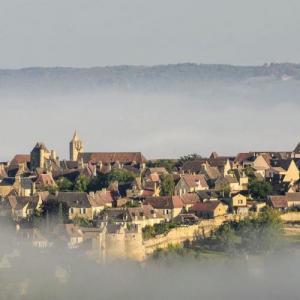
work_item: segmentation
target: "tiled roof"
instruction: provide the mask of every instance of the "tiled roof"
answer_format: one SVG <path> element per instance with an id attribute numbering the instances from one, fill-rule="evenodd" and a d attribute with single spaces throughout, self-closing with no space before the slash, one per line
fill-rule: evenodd
<path id="1" fill-rule="evenodd" d="M 269 201 L 270 201 L 273 208 L 287 208 L 288 206 L 288 202 L 285 196 L 271 196 L 269 197 Z"/>
<path id="2" fill-rule="evenodd" d="M 205 176 L 201 174 L 197 175 L 188 174 L 184 174 L 182 177 L 183 179 L 190 188 L 193 188 L 198 186 L 198 181 L 203 188 L 208 188 L 208 185 L 205 179 Z"/>
<path id="3" fill-rule="evenodd" d="M 103 206 L 110 204 L 112 204 L 113 200 L 112 193 L 111 191 L 103 190 L 101 191 L 97 191 L 97 192 L 93 194 L 89 194 L 88 198 L 92 207 L 96 207 Z"/>
<path id="4" fill-rule="evenodd" d="M 88 198 L 88 194 L 84 192 L 59 192 L 55 195 L 53 195 L 49 196 L 49 199 L 53 199 L 59 202 L 61 202 L 66 203 L 68 207 L 84 208 L 88 208 L 92 206 L 91 205 Z"/>
<path id="5" fill-rule="evenodd" d="M 197 203 L 199 201 L 199 197 L 197 193 L 187 193 L 185 194 L 181 196 L 180 195 L 181 201 L 182 201 L 184 205 L 189 205 Z"/>
<path id="6" fill-rule="evenodd" d="M 30 155 L 24 154 L 19 154 L 15 155 L 13 159 L 10 161 L 10 165 L 17 165 L 22 163 L 26 163 L 26 164 L 30 162 Z"/>
<path id="7" fill-rule="evenodd" d="M 84 163 L 87 163 L 91 161 L 91 162 L 96 163 L 101 161 L 103 163 L 110 163 L 117 162 L 122 163 L 122 164 L 131 162 L 142 163 L 146 162 L 146 160 L 144 156 L 143 156 L 141 152 L 103 152 L 89 153 L 85 152 L 87 153 L 81 153 L 80 152 L 78 160 L 83 159 Z"/>
<path id="8" fill-rule="evenodd" d="M 142 218 L 149 219 L 155 219 L 157 218 L 162 219 L 164 218 L 163 214 L 158 211 L 155 210 L 152 206 L 148 204 L 149 205 L 142 205 L 138 207 L 130 208 L 128 208 L 129 215 L 130 215 L 133 220 L 135 218 L 140 219 L 144 219 Z"/>
<path id="9" fill-rule="evenodd" d="M 168 209 L 181 208 L 183 207 L 183 203 L 180 197 L 178 196 L 171 196 L 173 197 L 167 196 L 162 196 L 160 197 L 146 198 L 144 202 L 144 204 L 149 204 L 158 209 Z"/>
<path id="10" fill-rule="evenodd" d="M 222 203 L 219 201 L 208 201 L 204 202 L 199 202 L 194 205 L 189 211 L 194 212 L 212 212 Z"/>

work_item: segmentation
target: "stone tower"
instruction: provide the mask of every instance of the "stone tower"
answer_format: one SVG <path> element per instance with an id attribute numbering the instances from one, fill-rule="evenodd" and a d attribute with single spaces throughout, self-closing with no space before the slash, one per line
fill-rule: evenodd
<path id="1" fill-rule="evenodd" d="M 78 135 L 77 136 L 77 132 L 75 131 L 72 139 L 70 143 L 70 160 L 73 161 L 77 161 L 78 159 L 78 155 L 83 152 L 83 144 Z"/>
<path id="2" fill-rule="evenodd" d="M 43 143 L 37 143 L 33 149 L 30 154 L 30 166 L 32 170 L 34 170 L 38 168 L 44 168 L 46 163 L 46 161 L 50 159 L 51 153 L 46 147 Z"/>

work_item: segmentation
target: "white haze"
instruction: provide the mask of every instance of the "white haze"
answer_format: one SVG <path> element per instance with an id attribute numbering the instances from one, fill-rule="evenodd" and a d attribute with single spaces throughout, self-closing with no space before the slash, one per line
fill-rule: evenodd
<path id="1" fill-rule="evenodd" d="M 173 158 L 189 153 L 199 153 L 205 156 L 214 151 L 224 155 L 234 155 L 239 152 L 253 150 L 292 150 L 300 139 L 299 110 L 298 88 L 290 92 L 273 89 L 264 86 L 253 89 L 241 87 L 216 88 L 199 94 L 178 93 L 114 92 L 68 93 L 60 94 L 42 93 L 37 95 L 31 94 L 24 96 L 0 96 L 1 126 L 0 161 L 11 159 L 16 153 L 29 153 L 37 141 L 43 141 L 51 149 L 55 149 L 61 158 L 68 158 L 68 144 L 76 128 L 84 143 L 86 151 L 142 151 L 147 158 Z"/>
<path id="2" fill-rule="evenodd" d="M 226 300 L 255 299 L 273 300 L 292 299 L 299 299 L 299 287 L 298 287 L 300 264 L 299 256 L 293 252 L 288 251 L 281 255 L 268 257 L 241 257 L 234 260 L 215 260 L 209 261 L 175 256 L 157 260 L 149 260 L 142 264 L 130 261 L 116 261 L 105 264 L 99 264 L 87 258 L 84 250 L 68 250 L 62 247 L 40 250 L 31 247 L 30 242 L 15 237 L 14 231 L 7 231 L 1 222 L 2 226 L 0 233 L 1 240 L 0 249 L 0 299 L 20 299 L 24 300 L 43 299 L 47 300 L 62 299 L 69 300 L 89 299 L 124 300 L 141 299 L 145 300 L 156 299 L 172 300 L 187 299 L 200 299 L 211 300 L 222 299 Z"/>

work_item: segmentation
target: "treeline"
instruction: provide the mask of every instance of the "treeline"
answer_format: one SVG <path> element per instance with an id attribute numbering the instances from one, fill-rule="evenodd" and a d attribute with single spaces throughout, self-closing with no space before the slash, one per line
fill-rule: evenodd
<path id="1" fill-rule="evenodd" d="M 67 191 L 85 192 L 96 191 L 105 188 L 109 187 L 109 185 L 115 182 L 122 184 L 130 182 L 138 175 L 133 172 L 123 169 L 113 169 L 110 173 L 106 174 L 97 174 L 97 176 L 92 177 L 88 177 L 84 175 L 80 175 L 73 181 L 72 181 L 66 177 L 61 177 L 56 180 L 56 187 L 45 187 L 45 189 L 54 194 L 56 191 L 69 192 Z"/>

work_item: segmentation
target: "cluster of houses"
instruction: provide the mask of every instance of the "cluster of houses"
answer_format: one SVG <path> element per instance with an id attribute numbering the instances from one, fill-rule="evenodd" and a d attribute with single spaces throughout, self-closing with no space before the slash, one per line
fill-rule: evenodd
<path id="1" fill-rule="evenodd" d="M 170 170 L 159 160 L 148 162 L 141 152 L 84 152 L 83 144 L 76 131 L 70 143 L 70 160 L 60 160 L 54 150 L 49 151 L 43 143 L 37 143 L 30 154 L 17 154 L 10 161 L 0 163 L 0 217 L 11 217 L 16 224 L 16 228 L 21 233 L 26 223 L 26 234 L 28 234 L 28 221 L 33 216 L 45 218 L 45 207 L 49 207 L 48 203 L 57 203 L 63 206 L 67 218 L 56 227 L 64 228 L 68 245 L 73 247 L 98 233 L 103 224 L 137 226 L 141 228 L 164 222 L 176 221 L 187 224 L 201 223 L 201 219 L 214 218 L 228 214 L 247 215 L 251 212 L 258 212 L 268 206 L 281 211 L 300 208 L 300 144 L 293 151 L 275 152 L 270 151 L 241 153 L 234 157 L 220 156 L 213 152 L 209 158 L 196 157 L 184 160 L 179 164 L 174 163 Z M 115 170 L 121 170 L 136 175 L 126 182 L 111 182 L 105 187 L 101 186 L 97 191 L 71 191 L 59 190 L 58 181 L 65 178 L 74 183 L 79 176 L 91 179 L 104 174 L 109 174 Z M 50 243 L 41 234 L 36 226 L 32 225 L 30 236 L 37 247 L 47 247 Z M 274 188 L 261 198 L 255 198 L 251 192 L 251 185 L 265 183 Z M 162 186 L 167 177 L 172 184 L 168 193 L 164 194 Z M 85 226 L 80 225 L 85 221 Z"/>

